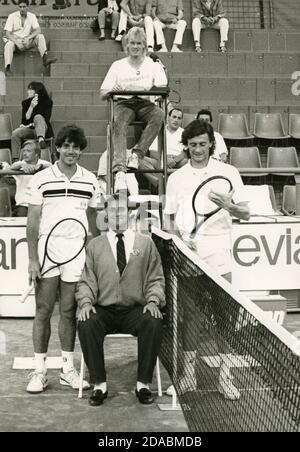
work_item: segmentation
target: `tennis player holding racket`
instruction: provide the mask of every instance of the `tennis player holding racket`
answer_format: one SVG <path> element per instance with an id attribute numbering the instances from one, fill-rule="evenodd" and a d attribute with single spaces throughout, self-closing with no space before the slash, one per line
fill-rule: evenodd
<path id="1" fill-rule="evenodd" d="M 34 282 L 36 294 L 36 314 L 33 327 L 33 341 L 36 367 L 30 378 L 27 391 L 31 393 L 38 393 L 43 391 L 48 384 L 45 362 L 51 330 L 50 322 L 58 292 L 60 317 L 58 331 L 62 351 L 63 367 L 60 374 L 60 383 L 78 390 L 79 378 L 73 360 L 76 330 L 76 305 L 74 296 L 76 283 L 79 279 L 84 266 L 85 258 L 84 243 L 88 226 L 92 235 L 97 235 L 96 222 L 96 210 L 98 190 L 98 184 L 95 176 L 91 173 L 77 164 L 81 154 L 87 143 L 83 130 L 74 125 L 64 127 L 59 131 L 55 142 L 59 159 L 54 165 L 33 176 L 27 189 L 27 197 L 29 206 L 28 213 L 27 234 L 29 257 L 29 283 Z M 64 265 L 56 266 L 52 262 L 68 262 Z M 50 267 L 54 267 L 50 271 L 46 271 Z M 85 382 L 84 387 L 90 386 Z M 47 241 L 50 233 L 51 239 Z"/>
<path id="2" fill-rule="evenodd" d="M 248 204 L 243 189 L 243 183 L 237 169 L 231 166 L 210 158 L 213 154 L 215 145 L 214 130 L 209 123 L 199 120 L 193 120 L 184 130 L 182 136 L 182 143 L 186 147 L 189 159 L 188 163 L 169 177 L 167 186 L 165 212 L 167 228 L 171 233 L 175 233 L 210 266 L 220 275 L 231 282 L 231 237 L 232 217 L 248 220 L 249 216 Z M 184 357 L 185 363 L 181 388 L 196 390 L 195 364 L 196 354 L 196 344 L 192 344 L 191 335 L 184 342 Z M 240 395 L 238 389 L 234 386 L 230 373 L 229 364 L 226 359 L 225 349 L 222 351 L 222 344 L 217 344 L 221 360 L 219 383 L 219 391 L 227 398 L 232 400 L 238 399 Z M 184 328 L 187 333 L 195 321 L 195 307 L 186 305 L 184 310 L 185 324 Z M 187 296 L 183 298 L 187 301 Z"/>

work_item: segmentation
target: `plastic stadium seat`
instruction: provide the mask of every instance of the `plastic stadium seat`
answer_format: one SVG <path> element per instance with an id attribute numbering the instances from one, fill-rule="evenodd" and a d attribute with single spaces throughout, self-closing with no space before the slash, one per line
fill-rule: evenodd
<path id="1" fill-rule="evenodd" d="M 11 150 L 8 148 L 0 148 L 0 163 L 2 162 L 6 162 L 11 165 L 12 163 Z"/>
<path id="2" fill-rule="evenodd" d="M 254 138 L 254 136 L 250 134 L 248 127 L 247 119 L 244 113 L 240 113 L 232 114 L 220 113 L 218 123 L 218 132 L 222 135 L 224 139 L 237 140 L 245 140 Z"/>
<path id="3" fill-rule="evenodd" d="M 0 141 L 9 140 L 11 139 L 12 131 L 12 121 L 11 114 L 9 113 L 3 113 L 1 114 L 0 115 Z"/>
<path id="4" fill-rule="evenodd" d="M 286 215 L 291 215 L 295 214 L 296 210 L 296 186 L 294 185 L 285 185 L 283 188 L 282 210 L 282 212 Z"/>
<path id="5" fill-rule="evenodd" d="M 184 128 L 191 122 L 195 119 L 196 119 L 196 115 L 195 114 L 185 113 L 184 112 L 182 126 Z"/>
<path id="6" fill-rule="evenodd" d="M 279 211 L 277 205 L 276 198 L 274 190 L 274 187 L 271 185 L 268 186 L 269 190 L 269 194 L 273 210 L 277 213 L 279 213 Z"/>
<path id="7" fill-rule="evenodd" d="M 249 205 L 250 215 L 273 215 L 278 212 L 274 190 L 272 185 L 246 185 L 244 186 Z"/>
<path id="8" fill-rule="evenodd" d="M 289 121 L 289 133 L 291 137 L 296 139 L 300 139 L 300 114 L 290 114 Z"/>
<path id="9" fill-rule="evenodd" d="M 254 133 L 255 137 L 265 139 L 285 139 L 289 138 L 284 129 L 282 118 L 280 113 L 255 113 L 254 122 Z"/>
<path id="10" fill-rule="evenodd" d="M 276 167 L 277 168 L 281 167 L 298 168 L 299 164 L 297 154 L 295 147 L 269 147 L 267 153 L 267 167 L 272 168 Z M 290 175 L 287 173 L 275 173 L 278 175 Z"/>
<path id="11" fill-rule="evenodd" d="M 262 165 L 259 150 L 257 147 L 230 147 L 230 164 L 238 168 L 262 168 Z M 242 176 L 255 177 L 267 176 L 267 173 L 262 173 L 256 174 L 250 173 L 244 174 L 243 172 Z"/>
<path id="12" fill-rule="evenodd" d="M 10 217 L 12 213 L 11 210 L 11 205 L 9 189 L 6 187 L 0 187 L 0 217 Z"/>

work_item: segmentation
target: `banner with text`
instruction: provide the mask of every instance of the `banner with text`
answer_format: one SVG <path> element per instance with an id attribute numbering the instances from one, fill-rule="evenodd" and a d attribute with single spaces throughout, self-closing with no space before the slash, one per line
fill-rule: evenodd
<path id="1" fill-rule="evenodd" d="M 244 224 L 236 224 L 233 228 L 233 284 L 241 290 L 263 290 L 296 289 L 300 289 L 300 223 L 286 223 L 256 224 L 246 223 Z"/>
<path id="2" fill-rule="evenodd" d="M 94 16 L 97 14 L 97 10 L 98 0 L 29 0 L 29 11 L 30 11 L 38 16 L 40 15 L 51 16 L 61 16 L 62 14 L 65 16 Z M 6 16 L 14 11 L 18 10 L 18 0 L 0 0 L 0 16 Z"/>

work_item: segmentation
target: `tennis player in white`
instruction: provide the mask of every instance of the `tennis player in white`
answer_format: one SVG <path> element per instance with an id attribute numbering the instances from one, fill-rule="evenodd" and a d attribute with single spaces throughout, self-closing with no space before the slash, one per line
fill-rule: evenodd
<path id="1" fill-rule="evenodd" d="M 231 166 L 210 158 L 213 154 L 215 145 L 214 130 L 209 123 L 199 120 L 193 120 L 184 130 L 182 136 L 182 143 L 187 149 L 189 159 L 188 163 L 170 176 L 167 185 L 165 210 L 166 224 L 170 233 L 175 233 L 210 266 L 220 275 L 231 282 L 231 232 L 232 222 L 231 217 L 247 220 L 249 219 L 249 212 L 247 200 L 243 187 L 243 183 L 237 169 Z M 210 177 L 219 175 L 227 177 L 231 182 L 233 189 L 228 193 L 211 192 L 210 199 L 222 209 L 201 225 L 195 236 L 191 238 L 191 233 L 195 224 L 195 216 L 192 206 L 193 195 L 201 183 Z M 238 399 L 240 395 L 238 390 L 233 384 L 228 361 L 226 354 L 222 352 L 221 344 L 217 344 L 221 360 L 219 383 L 219 391 L 227 398 L 232 400 Z M 181 387 L 188 389 L 196 389 L 195 363 L 196 357 L 195 344 L 184 344 L 185 354 L 185 365 Z M 185 328 L 191 327 L 195 312 L 189 306 L 185 310 L 186 324 Z"/>
<path id="2" fill-rule="evenodd" d="M 50 321 L 59 291 L 60 315 L 58 332 L 61 345 L 63 365 L 60 376 L 60 383 L 78 390 L 79 376 L 74 366 L 73 358 L 76 332 L 76 319 L 75 286 L 81 275 L 85 260 L 85 249 L 77 257 L 67 264 L 49 271 L 45 276 L 41 278 L 41 263 L 43 262 L 46 239 L 54 225 L 67 218 L 76 218 L 74 232 L 62 227 L 56 236 L 55 257 L 58 261 L 66 260 L 63 256 L 69 256 L 72 248 L 77 249 L 83 241 L 84 231 L 89 228 L 92 235 L 97 235 L 96 222 L 96 211 L 98 191 L 98 183 L 96 177 L 91 173 L 77 164 L 81 154 L 87 143 L 83 130 L 74 125 L 63 127 L 59 132 L 55 142 L 60 159 L 52 166 L 33 176 L 27 189 L 28 213 L 27 234 L 29 257 L 29 280 L 35 284 L 36 298 L 36 313 L 33 326 L 33 341 L 36 367 L 30 378 L 27 391 L 31 393 L 38 393 L 43 391 L 48 385 L 46 364 L 46 355 L 51 332 Z M 75 231 L 78 221 L 85 227 Z M 52 264 L 46 260 L 43 271 Z M 84 385 L 87 389 L 88 385 L 86 381 Z"/>

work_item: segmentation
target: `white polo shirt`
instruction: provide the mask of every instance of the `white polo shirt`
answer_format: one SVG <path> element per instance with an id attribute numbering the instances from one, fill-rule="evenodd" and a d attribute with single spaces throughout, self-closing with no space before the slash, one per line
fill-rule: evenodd
<path id="1" fill-rule="evenodd" d="M 20 10 L 10 14 L 7 19 L 4 30 L 14 33 L 17 37 L 22 38 L 27 37 L 31 34 L 32 30 L 39 28 L 39 24 L 36 15 L 30 12 L 27 12 L 27 16 L 22 26 L 22 19 L 20 14 Z"/>
<path id="2" fill-rule="evenodd" d="M 233 201 L 236 203 L 247 201 L 243 183 L 238 171 L 235 167 L 210 158 L 208 164 L 205 168 L 199 169 L 193 168 L 189 162 L 170 176 L 167 185 L 165 211 L 166 214 L 175 214 L 175 221 L 182 238 L 188 245 L 191 241 L 190 234 L 195 225 L 195 217 L 192 206 L 192 198 L 195 191 L 201 183 L 209 177 L 220 175 L 227 177 L 231 182 L 234 190 Z M 232 271 L 231 265 L 231 233 L 232 223 L 230 214 L 226 210 L 222 209 L 201 225 L 192 241 L 195 250 L 199 257 L 205 261 L 218 275 L 224 275 Z"/>
<path id="3" fill-rule="evenodd" d="M 167 126 L 166 131 L 166 135 L 167 155 L 170 156 L 177 156 L 183 151 L 184 147 L 182 143 L 181 144 L 182 133 L 184 129 L 180 127 L 174 132 L 170 132 Z M 157 138 L 156 138 L 151 145 L 149 149 L 155 151 L 159 150 L 158 149 L 158 142 Z"/>
<path id="4" fill-rule="evenodd" d="M 60 171 L 57 163 L 33 176 L 26 190 L 26 200 L 28 204 L 42 206 L 42 210 L 39 234 L 40 236 L 49 234 L 52 227 L 61 220 L 67 218 L 75 218 L 83 223 L 86 229 L 88 229 L 88 224 L 86 215 L 86 211 L 88 207 L 96 208 L 99 189 L 97 180 L 94 174 L 78 165 L 76 172 L 70 180 Z M 74 226 L 71 230 L 64 230 L 58 235 L 68 238 L 74 238 L 82 235 L 82 229 Z"/>
<path id="5" fill-rule="evenodd" d="M 111 91 L 117 87 L 121 90 L 126 90 L 139 91 L 143 90 L 148 91 L 154 86 L 158 87 L 167 86 L 167 80 L 166 75 L 162 66 L 154 62 L 151 58 L 146 56 L 141 66 L 138 68 L 133 67 L 129 62 L 128 57 L 113 62 L 102 84 L 100 89 Z M 122 96 L 122 98 L 129 98 L 133 96 Z"/>
<path id="6" fill-rule="evenodd" d="M 19 206 L 25 206 L 27 207 L 28 205 L 26 201 L 26 190 L 33 176 L 33 175 L 17 175 L 13 176 L 16 181 L 16 192 L 15 197 L 16 205 Z M 36 165 L 34 166 L 38 167 L 39 165 L 43 165 L 44 169 L 45 168 L 52 165 L 51 164 L 50 162 L 45 160 L 39 159 Z M 27 164 L 25 163 L 27 162 L 23 161 L 19 163 L 22 163 Z"/>
<path id="7" fill-rule="evenodd" d="M 210 158 L 208 164 L 205 168 L 198 169 L 191 166 L 190 161 L 171 175 L 168 180 L 166 194 L 166 202 L 164 210 L 166 214 L 175 214 L 175 220 L 181 234 L 190 234 L 195 224 L 195 217 L 192 206 L 192 198 L 195 191 L 202 182 L 208 178 L 213 176 L 220 175 L 227 177 L 231 182 L 234 190 L 233 201 L 236 203 L 247 201 L 247 198 L 242 180 L 238 171 L 235 167 Z M 197 235 L 214 235 L 214 236 L 227 234 L 230 232 L 232 223 L 230 214 L 226 210 L 222 209 L 206 221 L 199 229 Z"/>

